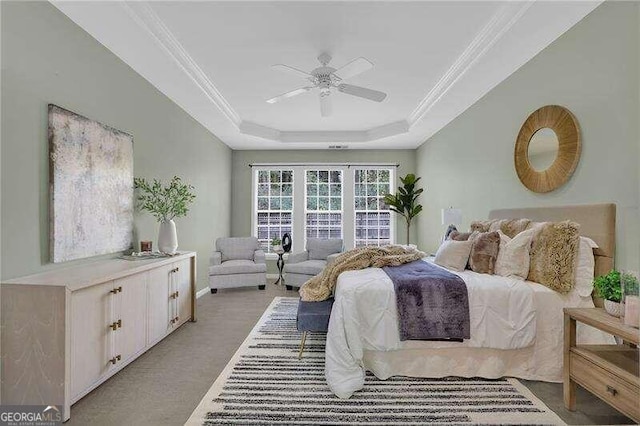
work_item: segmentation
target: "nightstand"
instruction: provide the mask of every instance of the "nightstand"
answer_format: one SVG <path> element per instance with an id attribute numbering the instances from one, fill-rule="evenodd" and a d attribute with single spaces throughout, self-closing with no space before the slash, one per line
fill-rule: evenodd
<path id="1" fill-rule="evenodd" d="M 639 355 L 638 346 L 640 333 L 638 329 L 622 324 L 619 318 L 613 317 L 600 308 L 564 308 L 564 366 L 563 375 L 565 408 L 574 412 L 576 403 L 575 392 L 577 383 L 635 421 L 640 423 L 640 398 Z M 622 345 L 576 345 L 576 320 L 619 337 L 626 343 Z"/>

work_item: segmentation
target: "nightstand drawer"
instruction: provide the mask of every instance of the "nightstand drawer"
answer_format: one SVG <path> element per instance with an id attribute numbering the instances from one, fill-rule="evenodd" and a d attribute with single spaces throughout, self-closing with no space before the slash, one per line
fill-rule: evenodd
<path id="1" fill-rule="evenodd" d="M 637 421 L 640 419 L 640 408 L 638 402 L 640 399 L 640 392 L 638 387 L 602 368 L 590 361 L 575 353 L 571 353 L 570 358 L 570 375 L 573 380 L 605 401 L 622 412 L 630 416 Z"/>

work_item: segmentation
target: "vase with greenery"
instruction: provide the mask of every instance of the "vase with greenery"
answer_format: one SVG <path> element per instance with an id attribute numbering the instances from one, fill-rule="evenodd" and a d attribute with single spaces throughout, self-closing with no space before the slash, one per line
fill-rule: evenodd
<path id="1" fill-rule="evenodd" d="M 389 206 L 390 210 L 404 217 L 407 226 L 406 229 L 407 244 L 410 244 L 410 228 L 412 220 L 422 211 L 422 205 L 418 204 L 417 199 L 424 189 L 415 187 L 417 183 L 421 178 L 412 174 L 408 174 L 400 179 L 403 185 L 398 187 L 398 192 L 395 194 L 386 194 L 384 197 L 384 203 Z"/>
<path id="2" fill-rule="evenodd" d="M 150 212 L 157 220 L 160 224 L 158 240 L 158 246 L 160 251 L 168 254 L 175 254 L 178 244 L 174 218 L 186 216 L 189 210 L 188 207 L 195 200 L 194 187 L 181 181 L 179 176 L 174 176 L 168 185 L 163 185 L 161 181 L 155 178 L 151 183 L 144 178 L 134 178 L 134 187 L 138 190 L 137 197 L 138 204 L 140 209 Z"/>
<path id="3" fill-rule="evenodd" d="M 276 237 L 274 237 L 271 242 L 272 250 L 276 252 L 282 249 L 282 241 L 280 238 Z"/>

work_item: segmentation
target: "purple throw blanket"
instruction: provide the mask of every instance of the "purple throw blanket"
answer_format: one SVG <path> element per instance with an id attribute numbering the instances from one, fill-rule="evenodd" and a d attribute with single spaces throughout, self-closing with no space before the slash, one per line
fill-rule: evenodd
<path id="1" fill-rule="evenodd" d="M 383 269 L 393 282 L 395 289 L 399 322 L 400 340 L 460 340 L 470 338 L 470 324 L 468 295 L 466 285 L 460 277 L 432 264 L 419 260 L 409 263 L 392 267 L 384 267 Z"/>

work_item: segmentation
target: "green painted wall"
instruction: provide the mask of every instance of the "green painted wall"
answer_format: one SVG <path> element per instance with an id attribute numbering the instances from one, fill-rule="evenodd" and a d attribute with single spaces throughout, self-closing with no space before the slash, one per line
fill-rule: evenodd
<path id="1" fill-rule="evenodd" d="M 351 162 L 394 163 L 399 164 L 396 174 L 396 187 L 400 185 L 398 177 L 415 172 L 415 150 L 283 150 L 273 151 L 251 150 L 234 150 L 232 158 L 232 205 L 231 232 L 233 236 L 246 236 L 251 234 L 252 227 L 251 220 L 251 175 L 250 163 L 302 163 L 306 162 L 315 163 L 347 163 Z M 401 219 L 397 221 L 396 238 L 399 243 L 404 243 L 406 230 L 404 223 Z M 415 226 L 412 226 L 411 235 L 412 242 L 418 241 Z M 428 199 L 428 185 L 423 185 L 425 192 L 421 199 L 423 203 Z M 270 265 L 269 272 L 273 274 L 274 266 Z"/>
<path id="2" fill-rule="evenodd" d="M 166 179 L 178 175 L 196 187 L 197 199 L 188 216 L 176 220 L 180 249 L 197 251 L 199 257 L 198 288 L 207 286 L 207 265 L 214 238 L 229 235 L 230 226 L 231 150 L 180 108 L 74 23 L 47 2 L 1 2 L 2 44 L 1 188 L 2 194 L 1 218 L 2 278 L 10 278 L 83 262 L 79 261 L 53 265 L 49 263 L 48 242 L 48 170 L 47 103 L 53 103 L 132 134 L 134 138 L 134 175 Z M 157 240 L 157 225 L 149 214 L 137 214 L 136 219 L 136 238 Z"/>
<path id="3" fill-rule="evenodd" d="M 419 218 L 420 247 L 429 250 L 436 250 L 443 231 L 440 221 L 440 209 L 451 205 L 462 209 L 465 228 L 471 220 L 485 218 L 491 209 L 498 208 L 615 202 L 617 206 L 617 267 L 640 270 L 639 163 L 639 80 L 640 70 L 638 29 L 640 25 L 639 2 L 606 2 L 598 8 L 421 146 L 417 152 L 417 171 L 428 184 L 430 189 L 425 204 L 426 211 Z M 530 113 L 546 104 L 558 104 L 567 107 L 575 114 L 581 126 L 583 146 L 581 160 L 571 180 L 564 186 L 548 194 L 537 194 L 529 191 L 520 183 L 513 165 L 514 143 L 520 127 Z"/>

